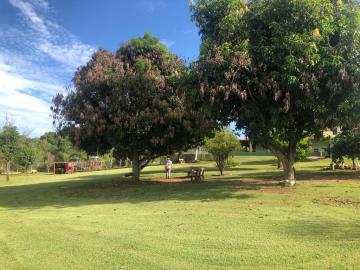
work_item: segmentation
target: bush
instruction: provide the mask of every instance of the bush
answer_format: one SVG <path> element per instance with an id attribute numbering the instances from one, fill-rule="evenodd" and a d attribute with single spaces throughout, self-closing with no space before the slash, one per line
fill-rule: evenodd
<path id="1" fill-rule="evenodd" d="M 226 167 L 228 168 L 239 167 L 240 165 L 240 161 L 237 160 L 233 158 L 231 158 L 227 160 Z"/>

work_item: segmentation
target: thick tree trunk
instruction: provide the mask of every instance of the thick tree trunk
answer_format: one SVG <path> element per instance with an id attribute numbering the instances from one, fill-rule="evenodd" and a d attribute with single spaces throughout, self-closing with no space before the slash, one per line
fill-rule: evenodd
<path id="1" fill-rule="evenodd" d="M 6 162 L 6 180 L 7 182 L 10 181 L 10 162 Z"/>
<path id="2" fill-rule="evenodd" d="M 286 181 L 287 179 L 290 183 L 295 182 L 296 178 L 295 177 L 295 172 L 294 165 L 291 161 L 287 160 L 285 161 L 283 161 L 283 167 L 286 179 Z"/>
<path id="3" fill-rule="evenodd" d="M 139 155 L 136 153 L 134 153 L 132 159 L 132 174 L 133 172 L 132 178 L 134 182 L 139 182 L 140 180 L 140 166 Z"/>
<path id="4" fill-rule="evenodd" d="M 269 149 L 278 159 L 283 166 L 283 168 L 285 180 L 281 182 L 287 183 L 293 186 L 296 184 L 296 180 L 294 164 L 295 162 L 296 144 L 291 144 L 293 145 L 288 147 L 286 152 L 284 152 L 280 150 L 273 146 L 272 145 Z"/>

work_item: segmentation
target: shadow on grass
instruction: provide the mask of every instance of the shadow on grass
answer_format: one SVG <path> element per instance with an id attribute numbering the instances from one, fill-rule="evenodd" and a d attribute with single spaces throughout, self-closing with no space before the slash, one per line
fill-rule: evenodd
<path id="1" fill-rule="evenodd" d="M 273 159 L 268 159 L 270 160 L 259 160 L 249 161 L 241 162 L 241 165 L 267 165 L 271 166 L 272 165 L 276 165 L 277 163 L 277 161 Z"/>
<path id="2" fill-rule="evenodd" d="M 220 177 L 208 177 L 213 173 L 218 171 L 214 168 L 206 168 L 206 181 L 201 183 L 179 182 L 167 183 L 151 180 L 159 176 L 157 171 L 146 171 L 142 173 L 144 182 L 134 183 L 122 174 L 94 175 L 76 175 L 72 178 L 67 180 L 42 183 L 8 186 L 0 187 L 0 207 L 11 208 L 27 208 L 31 209 L 48 206 L 63 207 L 99 204 L 128 203 L 135 203 L 154 202 L 166 200 L 191 201 L 216 201 L 229 199 L 242 200 L 251 199 L 257 197 L 257 193 L 245 193 L 251 191 L 278 186 L 278 180 L 282 178 L 282 170 L 274 170 L 254 172 L 243 171 L 237 167 L 226 171 L 235 173 Z M 299 170 L 297 176 L 300 181 L 309 180 L 350 180 L 359 179 L 359 172 L 351 171 L 345 172 L 339 171 L 335 172 L 329 171 L 313 171 Z M 187 167 L 174 169 L 174 173 L 182 173 L 186 176 Z M 51 175 L 48 180 L 51 181 Z"/>
<path id="3" fill-rule="evenodd" d="M 224 172 L 232 172 L 253 171 L 257 171 L 258 169 L 257 168 L 238 166 L 240 167 L 237 167 L 225 168 Z M 188 171 L 190 171 L 190 167 L 198 167 L 194 165 L 195 166 L 188 166 L 180 168 L 173 168 L 172 171 L 173 174 L 179 174 L 181 173 L 185 175 L 183 176 L 186 176 Z M 145 176 L 149 175 L 153 175 L 162 174 L 165 176 L 165 170 L 157 169 L 159 170 L 146 170 L 141 172 L 141 175 Z M 197 165 L 205 168 L 205 173 L 208 174 L 219 173 L 219 171 L 216 167 L 212 166 L 212 167 Z"/>
<path id="4" fill-rule="evenodd" d="M 360 224 L 353 222 L 346 222 L 342 221 L 336 222 L 337 221 L 324 220 L 320 218 L 314 220 L 300 220 L 290 221 L 285 224 L 281 225 L 281 233 L 284 233 L 290 237 L 296 237 L 318 239 L 327 240 L 340 240 L 342 241 L 347 240 L 352 241 L 356 241 L 360 239 Z"/>
<path id="5" fill-rule="evenodd" d="M 57 208 L 97 204 L 132 203 L 136 204 L 139 203 L 154 202 L 170 200 L 187 201 L 215 201 L 231 199 L 238 200 L 243 200 L 255 198 L 259 195 L 245 192 L 268 187 L 276 186 L 277 182 L 256 181 L 250 182 L 242 181 L 237 178 L 228 178 L 220 180 L 215 180 L 196 183 L 188 181 L 180 182 L 166 183 L 158 181 L 145 180 L 138 183 L 133 182 L 117 175 L 95 175 L 91 176 L 79 176 L 67 181 L 63 181 L 13 186 L 0 187 L 0 207 L 19 209 L 34 209 L 49 206 L 59 207 Z"/>

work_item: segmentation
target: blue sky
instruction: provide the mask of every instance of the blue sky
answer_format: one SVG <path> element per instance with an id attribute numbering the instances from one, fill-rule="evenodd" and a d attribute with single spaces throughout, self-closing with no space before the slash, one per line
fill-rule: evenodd
<path id="1" fill-rule="evenodd" d="M 122 44 L 131 38 L 139 36 L 148 31 L 159 37 L 163 43 L 167 45 L 171 51 L 188 61 L 196 59 L 198 55 L 200 40 L 195 26 L 191 21 L 187 0 L 60 0 L 0 0 L 0 123 L 4 121 L 6 115 L 23 132 L 35 137 L 53 129 L 50 109 L 52 97 L 59 92 L 66 92 L 65 87 L 71 85 L 71 79 L 77 67 L 87 62 L 92 53 L 99 48 L 105 48 L 114 51 Z"/>

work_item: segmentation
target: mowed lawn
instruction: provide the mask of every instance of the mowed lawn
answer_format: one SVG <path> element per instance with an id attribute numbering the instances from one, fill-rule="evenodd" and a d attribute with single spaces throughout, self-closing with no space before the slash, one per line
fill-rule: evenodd
<path id="1" fill-rule="evenodd" d="M 356 172 L 325 172 L 320 169 L 329 164 L 329 160 L 299 163 L 297 169 L 300 180 L 295 188 L 280 188 L 276 180 L 282 173 L 276 169 L 276 161 L 273 157 L 244 156 L 238 158 L 242 164 L 237 168 L 229 169 L 224 177 L 218 177 L 213 163 L 202 163 L 206 168 L 206 181 L 202 183 L 176 182 L 161 182 L 164 175 L 162 166 L 149 167 L 144 171 L 142 184 L 134 184 L 123 176 L 129 169 L 67 175 L 56 175 L 40 174 L 28 176 L 14 176 L 8 184 L 2 175 L 0 179 L 0 269 L 216 269 L 360 269 L 360 174 Z M 189 165 L 175 165 L 173 177 L 183 177 Z"/>

